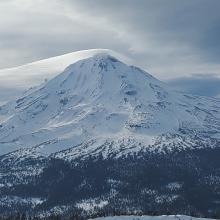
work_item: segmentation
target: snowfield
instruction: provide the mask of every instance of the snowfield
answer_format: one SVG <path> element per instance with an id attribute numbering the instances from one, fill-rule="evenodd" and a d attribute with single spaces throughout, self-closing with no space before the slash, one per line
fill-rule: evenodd
<path id="1" fill-rule="evenodd" d="M 209 220 L 206 218 L 197 218 L 189 216 L 183 215 L 163 215 L 161 216 L 120 216 L 108 217 L 104 217 L 96 218 L 96 220 Z"/>

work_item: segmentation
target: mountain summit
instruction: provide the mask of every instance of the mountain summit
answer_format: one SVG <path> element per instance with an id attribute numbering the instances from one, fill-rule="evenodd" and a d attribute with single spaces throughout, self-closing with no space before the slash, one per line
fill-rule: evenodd
<path id="1" fill-rule="evenodd" d="M 31 87 L 37 86 L 42 83 L 46 80 L 49 80 L 61 73 L 66 67 L 81 60 L 89 58 L 101 53 L 104 54 L 108 54 L 126 62 L 127 63 L 132 63 L 132 61 L 127 57 L 114 51 L 107 49 L 92 49 L 88 50 L 83 50 L 69 53 L 62 55 L 49 58 L 37 61 L 20 66 L 6 69 L 0 69 L 0 85 L 4 85 L 0 90 L 1 95 L 0 98 L 0 105 L 7 102 L 7 101 L 15 99 L 20 94 Z"/>

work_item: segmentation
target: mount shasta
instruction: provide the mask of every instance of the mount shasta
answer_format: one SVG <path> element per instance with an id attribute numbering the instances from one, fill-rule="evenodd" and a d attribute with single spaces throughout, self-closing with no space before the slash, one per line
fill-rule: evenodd
<path id="1" fill-rule="evenodd" d="M 0 107 L 0 211 L 6 214 L 16 210 L 42 215 L 48 215 L 52 213 L 66 214 L 76 210 L 82 213 L 92 213 L 105 210 L 111 214 L 115 211 L 144 212 L 158 210 L 162 212 L 168 210 L 174 213 L 188 214 L 193 212 L 206 214 L 219 211 L 220 195 L 220 161 L 218 156 L 220 152 L 219 146 L 220 136 L 220 99 L 214 98 L 202 97 L 178 92 L 139 68 L 125 64 L 118 59 L 107 53 L 100 52 L 69 65 L 63 72 L 46 82 L 25 92 L 22 96 Z"/>

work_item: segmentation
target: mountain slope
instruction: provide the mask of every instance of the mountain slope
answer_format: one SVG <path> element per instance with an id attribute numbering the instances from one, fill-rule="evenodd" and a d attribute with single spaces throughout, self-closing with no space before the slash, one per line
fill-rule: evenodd
<path id="1" fill-rule="evenodd" d="M 40 146 L 43 153 L 53 153 L 76 146 L 80 146 L 79 152 L 85 143 L 89 143 L 90 147 L 86 150 L 93 151 L 105 143 L 110 146 L 114 142 L 112 149 L 120 152 L 121 150 L 117 149 L 120 144 L 125 145 L 128 149 L 134 145 L 137 151 L 143 148 L 149 148 L 157 142 L 159 137 L 176 135 L 177 139 L 175 142 L 181 141 L 183 134 L 187 139 L 191 134 L 200 135 L 202 140 L 206 138 L 218 138 L 220 126 L 220 101 L 216 99 L 192 96 L 176 93 L 169 89 L 167 85 L 159 81 L 150 75 L 135 67 L 129 66 L 106 54 L 99 54 L 95 56 L 78 62 L 68 67 L 64 72 L 32 92 L 1 108 L 2 115 L 6 114 L 9 117 L 1 123 L 0 136 L 1 154 L 6 153 L 18 148 Z M 186 145 L 191 141 L 186 139 Z M 76 153 L 77 147 L 73 149 Z"/>
<path id="2" fill-rule="evenodd" d="M 107 53 L 100 52 L 91 57 L 80 60 L 66 68 L 61 74 L 28 92 L 23 96 L 5 105 L 0 108 L 1 121 L 0 128 L 0 212 L 7 212 L 19 210 L 27 210 L 31 213 L 42 213 L 51 214 L 58 208 L 63 214 L 73 210 L 88 212 L 80 206 L 85 203 L 105 204 L 102 206 L 97 205 L 97 209 L 114 211 L 139 210 L 143 211 L 160 209 L 162 211 L 171 209 L 175 212 L 186 213 L 189 205 L 193 211 L 200 213 L 219 210 L 220 194 L 219 134 L 220 130 L 220 100 L 218 99 L 188 95 L 172 91 L 167 85 L 137 67 L 127 65 Z"/>

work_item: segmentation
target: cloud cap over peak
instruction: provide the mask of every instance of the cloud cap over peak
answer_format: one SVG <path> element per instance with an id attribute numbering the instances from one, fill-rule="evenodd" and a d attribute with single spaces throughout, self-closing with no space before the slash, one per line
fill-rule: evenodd
<path id="1" fill-rule="evenodd" d="M 219 62 L 220 52 L 220 15 L 219 11 L 220 5 L 220 0 L 186 0 L 182 1 L 170 0 L 141 0 L 137 1 L 129 0 L 114 0 L 110 1 L 96 0 L 91 1 L 87 0 L 80 1 L 74 0 L 51 0 L 47 1 L 39 0 L 3 0 L 0 4 L 0 12 L 2 18 L 0 22 L 0 53 L 2 58 L 0 62 L 0 68 L 11 67 L 33 61 L 84 49 L 101 48 L 108 48 L 130 56 L 135 61 L 137 65 L 143 68 L 159 78 L 164 79 L 180 76 L 184 76 L 193 72 L 201 72 L 205 73 L 210 72 L 220 74 L 220 66 Z"/>

